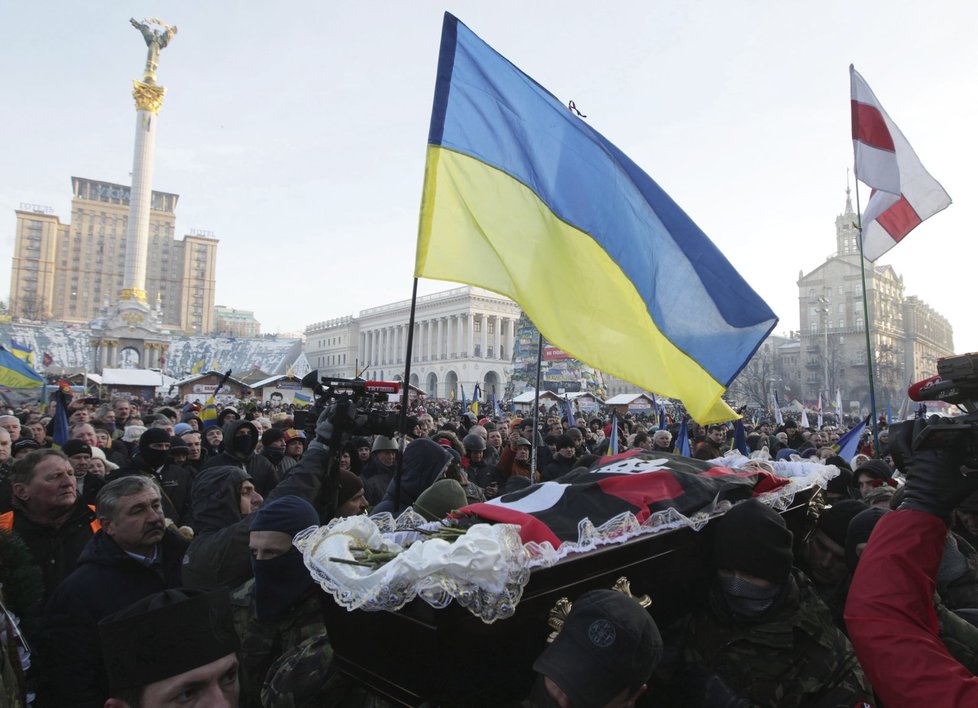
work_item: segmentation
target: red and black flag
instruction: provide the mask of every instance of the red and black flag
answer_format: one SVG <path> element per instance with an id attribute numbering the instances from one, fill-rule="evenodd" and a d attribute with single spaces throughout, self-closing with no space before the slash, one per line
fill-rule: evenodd
<path id="1" fill-rule="evenodd" d="M 708 462 L 666 453 L 659 454 L 635 451 L 605 459 L 597 469 L 568 474 L 557 480 L 534 485 L 488 502 L 469 505 L 456 512 L 462 515 L 474 515 L 487 521 L 520 525 L 522 542 L 549 542 L 555 549 L 566 541 L 578 541 L 579 522 L 587 517 L 596 528 L 624 512 L 631 512 L 640 524 L 654 514 L 671 508 L 686 516 L 707 509 L 717 501 L 739 501 L 783 487 L 789 481 L 764 472 L 744 472 L 712 465 Z"/>

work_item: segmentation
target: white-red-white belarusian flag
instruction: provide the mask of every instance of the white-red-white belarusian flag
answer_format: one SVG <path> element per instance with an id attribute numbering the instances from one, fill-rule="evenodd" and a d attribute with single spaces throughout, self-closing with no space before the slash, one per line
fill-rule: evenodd
<path id="1" fill-rule="evenodd" d="M 850 64 L 852 128 L 856 177 L 874 189 L 862 217 L 863 255 L 873 262 L 899 242 L 920 223 L 949 205 L 952 201 L 941 185 L 926 171 L 910 144 L 882 107 L 863 77 Z"/>

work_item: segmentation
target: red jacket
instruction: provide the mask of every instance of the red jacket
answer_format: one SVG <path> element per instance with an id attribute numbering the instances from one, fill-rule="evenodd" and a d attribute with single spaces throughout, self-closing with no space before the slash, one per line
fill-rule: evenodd
<path id="1" fill-rule="evenodd" d="M 885 706 L 936 708 L 946 706 L 978 706 L 978 679 L 952 657 L 938 635 L 938 624 L 934 606 L 935 579 L 943 552 L 947 527 L 938 516 L 916 511 L 902 510 L 888 513 L 879 521 L 865 550 L 860 558 L 849 592 L 845 612 L 845 621 L 858 658 L 874 689 Z"/>

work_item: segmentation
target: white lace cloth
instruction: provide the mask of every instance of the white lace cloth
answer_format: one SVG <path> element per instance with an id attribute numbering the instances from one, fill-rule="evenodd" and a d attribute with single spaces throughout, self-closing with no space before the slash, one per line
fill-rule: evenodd
<path id="1" fill-rule="evenodd" d="M 606 545 L 686 527 L 697 531 L 730 508 L 730 501 L 715 501 L 712 505 L 688 517 L 673 509 L 652 514 L 643 524 L 627 511 L 596 527 L 586 518 L 579 521 L 577 542 L 563 542 L 557 549 L 548 543 L 521 543 L 518 526 L 503 524 L 477 524 L 453 542 L 428 537 L 414 528 L 437 529 L 440 522 L 427 522 L 409 508 L 395 520 L 389 513 L 333 519 L 327 526 L 306 529 L 293 540 L 314 580 L 342 606 L 350 610 L 398 610 L 418 596 L 434 608 L 446 607 L 453 599 L 488 624 L 513 615 L 533 568 L 548 567 L 570 555 L 584 553 Z M 764 461 L 774 468 L 774 473 L 790 481 L 786 486 L 756 498 L 780 511 L 788 507 L 797 492 L 814 485 L 823 486 L 839 473 L 835 467 L 807 461 Z M 353 550 L 396 551 L 398 556 L 376 569 L 338 562 L 329 559 L 354 560 Z M 732 468 L 743 468 L 751 461 L 736 453 L 712 462 Z"/>
<path id="2" fill-rule="evenodd" d="M 453 599 L 487 623 L 513 615 L 531 574 L 517 526 L 502 524 L 476 524 L 452 543 L 435 537 L 413 543 L 406 549 L 393 540 L 393 533 L 385 534 L 372 518 L 361 516 L 337 519 L 323 527 L 306 529 L 295 537 L 294 544 L 302 552 L 305 564 L 316 581 L 342 606 L 350 610 L 397 610 L 418 596 L 435 608 L 445 607 Z M 376 569 L 332 561 L 330 559 L 354 560 L 354 549 L 398 552 L 395 558 Z"/>

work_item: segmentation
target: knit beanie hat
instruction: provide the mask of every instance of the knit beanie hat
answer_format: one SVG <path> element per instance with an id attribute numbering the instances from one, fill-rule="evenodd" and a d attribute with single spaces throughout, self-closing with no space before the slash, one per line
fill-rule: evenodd
<path id="1" fill-rule="evenodd" d="M 445 518 L 450 512 L 465 506 L 468 502 L 464 490 L 457 481 L 450 479 L 442 479 L 433 484 L 419 496 L 413 505 L 414 510 L 429 521 L 435 521 Z"/>
<path id="2" fill-rule="evenodd" d="M 818 519 L 816 528 L 824 533 L 833 541 L 841 547 L 845 546 L 848 528 L 851 520 L 861 512 L 869 507 L 860 500 L 842 500 L 824 509 Z"/>
<path id="3" fill-rule="evenodd" d="M 780 515 L 768 506 L 755 499 L 750 499 L 734 506 L 724 515 L 712 523 L 716 525 L 714 539 L 714 556 L 717 569 L 737 570 L 779 585 L 787 580 L 793 561 L 792 544 L 793 536 Z"/>
<path id="4" fill-rule="evenodd" d="M 556 449 L 558 450 L 566 448 L 572 448 L 576 447 L 574 440 L 570 436 L 566 434 L 562 434 L 556 437 Z"/>
<path id="5" fill-rule="evenodd" d="M 846 563 L 851 573 L 855 570 L 858 561 L 857 548 L 859 544 L 868 542 L 871 534 L 877 523 L 888 510 L 878 507 L 870 507 L 860 512 L 850 520 L 847 530 L 845 544 Z"/>
<path id="6" fill-rule="evenodd" d="M 311 526 L 319 526 L 319 515 L 309 502 L 297 496 L 287 495 L 276 499 L 264 505 L 255 513 L 250 529 L 252 531 L 259 531 L 270 530 L 284 532 L 291 536 Z"/>
<path id="7" fill-rule="evenodd" d="M 889 466 L 883 460 L 874 458 L 864 463 L 857 468 L 854 473 L 855 478 L 864 473 L 869 474 L 874 478 L 883 481 L 889 480 L 892 476 L 892 471 Z"/>
<path id="8" fill-rule="evenodd" d="M 337 504 L 342 505 L 354 497 L 357 493 L 363 489 L 363 483 L 359 476 L 348 470 L 340 470 L 339 477 L 339 488 L 337 496 Z"/>
<path id="9" fill-rule="evenodd" d="M 826 492 L 846 497 L 851 496 L 851 489 L 853 485 L 853 474 L 847 469 L 840 469 L 840 474 L 826 483 Z"/>
<path id="10" fill-rule="evenodd" d="M 270 428 L 263 433 L 261 437 L 261 442 L 263 446 L 267 446 L 285 438 L 285 433 L 281 428 Z"/>

